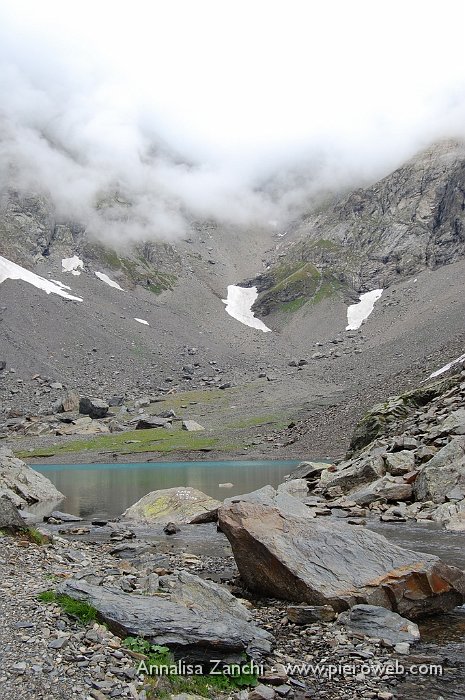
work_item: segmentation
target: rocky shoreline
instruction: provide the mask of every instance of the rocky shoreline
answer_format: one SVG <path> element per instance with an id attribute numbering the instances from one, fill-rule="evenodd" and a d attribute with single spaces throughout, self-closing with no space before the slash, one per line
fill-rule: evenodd
<path id="1" fill-rule="evenodd" d="M 459 371 L 373 408 L 357 426 L 347 460 L 333 464 L 304 462 L 278 490 L 268 487 L 220 502 L 200 498 L 186 488 L 149 493 L 118 521 L 87 523 L 58 512 L 35 532 L 15 526 L 16 536 L 8 534 L 7 508 L 2 516 L 1 555 L 2 666 L 0 678 L 6 697 L 81 700 L 125 697 L 142 700 L 161 697 L 184 700 L 198 696 L 242 700 L 304 699 L 347 700 L 402 698 L 403 681 L 425 667 L 446 669 L 446 684 L 455 676 L 444 657 L 414 653 L 420 634 L 412 618 L 450 610 L 465 601 L 465 573 L 433 556 L 396 547 L 364 526 L 376 520 L 390 523 L 431 522 L 458 533 L 463 529 L 465 372 Z M 220 658 L 222 665 L 239 662 L 245 652 L 257 665 L 255 687 L 181 686 L 172 679 L 149 676 L 140 663 L 150 663 L 150 653 L 124 644 L 127 638 L 141 638 L 174 654 L 173 661 Z M 28 468 L 2 449 L 2 489 L 21 509 L 48 496 L 43 481 L 36 494 L 26 489 Z M 63 606 L 63 597 L 94 611 L 92 619 L 80 621 Z"/>

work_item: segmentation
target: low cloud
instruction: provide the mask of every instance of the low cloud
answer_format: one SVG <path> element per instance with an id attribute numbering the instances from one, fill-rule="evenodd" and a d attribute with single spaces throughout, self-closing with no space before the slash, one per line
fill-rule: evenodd
<path id="1" fill-rule="evenodd" d="M 46 28 L 47 2 L 42 25 L 37 18 L 27 30 L 17 4 L 6 2 L 0 18 L 0 187 L 49 193 L 60 219 L 80 221 L 96 239 L 117 243 L 145 239 L 173 240 L 187 233 L 193 220 L 214 219 L 227 225 L 284 227 L 313 205 L 323 194 L 366 183 L 389 172 L 418 149 L 441 137 L 465 137 L 465 72 L 446 51 L 453 37 L 438 46 L 434 63 L 423 65 L 407 80 L 401 62 L 386 58 L 373 68 L 370 55 L 359 55 L 346 68 L 344 46 L 353 46 L 341 27 L 337 44 L 328 44 L 326 56 L 315 51 L 313 58 L 320 58 L 317 71 L 310 55 L 308 66 L 286 62 L 286 52 L 293 56 L 293 44 L 270 9 L 270 32 L 276 43 L 263 46 L 265 57 L 275 60 L 273 49 L 283 51 L 281 63 L 276 63 L 274 74 L 254 62 L 247 48 L 260 50 L 260 36 L 250 38 L 243 47 L 236 41 L 237 64 L 227 65 L 218 37 L 212 55 L 202 54 L 203 80 L 194 94 L 176 65 L 170 80 L 170 54 L 158 74 L 137 51 L 137 41 L 112 57 L 110 43 L 105 58 L 96 49 L 98 42 L 86 31 L 85 21 L 92 22 L 92 10 L 84 3 L 82 13 L 86 15 L 70 41 Z M 184 73 L 196 46 L 190 34 L 184 34 Z M 139 14 L 140 42 L 146 41 L 144 18 Z M 412 37 L 412 50 L 429 36 Z M 160 35 L 154 38 L 166 53 L 169 47 Z M 414 28 L 416 19 L 413 13 L 404 20 Z M 434 16 L 424 32 L 436 30 Z M 362 57 L 366 62 L 366 75 L 358 68 Z M 233 83 L 234 79 L 244 81 L 242 92 Z M 169 89 L 181 93 L 169 102 Z M 123 62 L 120 54 L 127 51 L 127 62 Z M 124 19 L 114 33 L 123 31 Z M 415 56 L 405 69 L 415 64 Z M 136 55 L 131 64 L 130 50 Z M 305 90 L 310 96 L 302 102 Z"/>

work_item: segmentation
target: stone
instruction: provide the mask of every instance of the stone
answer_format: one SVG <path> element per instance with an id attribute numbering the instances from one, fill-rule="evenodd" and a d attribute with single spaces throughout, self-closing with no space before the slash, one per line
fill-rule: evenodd
<path id="1" fill-rule="evenodd" d="M 262 684 L 258 684 L 252 691 L 250 691 L 248 696 L 249 700 L 274 700 L 276 694 L 274 689 L 268 686 Z"/>
<path id="2" fill-rule="evenodd" d="M 394 476 L 402 475 L 409 472 L 413 471 L 415 467 L 415 457 L 414 453 L 408 450 L 403 450 L 398 452 L 390 453 L 385 456 L 385 461 L 386 471 L 390 474 Z"/>
<path id="3" fill-rule="evenodd" d="M 284 513 L 292 515 L 296 515 L 307 518 L 311 518 L 315 517 L 315 513 L 302 502 L 285 491 L 276 491 L 270 484 L 250 493 L 231 497 L 224 500 L 224 506 L 241 502 L 253 503 L 275 508 Z"/>
<path id="4" fill-rule="evenodd" d="M 207 653 L 214 654 L 211 658 L 220 658 L 233 652 L 245 652 L 255 658 L 270 652 L 273 639 L 269 633 L 253 624 L 251 612 L 220 585 L 202 579 L 182 570 L 169 577 L 169 598 L 126 593 L 105 587 L 92 585 L 83 580 L 69 579 L 58 587 L 58 592 L 88 603 L 96 608 L 101 620 L 107 624 L 109 629 L 120 636 L 140 636 L 155 644 L 165 645 L 182 652 L 183 658 L 194 659 L 199 656 L 204 658 Z"/>
<path id="5" fill-rule="evenodd" d="M 73 391 L 69 391 L 61 401 L 61 410 L 64 412 L 79 412 L 80 404 L 80 398 L 78 392 L 71 390 Z"/>
<path id="6" fill-rule="evenodd" d="M 345 493 L 349 492 L 357 487 L 372 482 L 385 474 L 385 465 L 382 456 L 367 454 L 354 461 L 341 463 L 336 467 L 336 471 L 326 470 L 321 473 L 319 485 L 323 490 L 323 493 L 329 493 L 330 488 L 339 487 Z"/>
<path id="7" fill-rule="evenodd" d="M 179 532 L 180 528 L 173 522 L 168 522 L 163 529 L 163 532 L 168 535 L 173 535 Z"/>
<path id="8" fill-rule="evenodd" d="M 81 397 L 79 404 L 79 413 L 90 416 L 93 419 L 97 419 L 105 417 L 107 415 L 109 407 L 108 403 L 101 399 L 95 398 Z"/>
<path id="9" fill-rule="evenodd" d="M 137 424 L 135 426 L 136 430 L 152 429 L 157 428 L 162 428 L 171 427 L 171 420 L 168 418 L 164 418 L 157 416 L 151 416 L 147 414 L 144 414 L 129 422 Z"/>
<path id="10" fill-rule="evenodd" d="M 216 520 L 216 510 L 221 503 L 198 490 L 191 487 L 174 487 L 176 488 L 164 489 L 150 492 L 126 510 L 121 517 L 126 520 L 150 524 L 156 523 L 165 525 L 171 522 L 177 524 L 189 524 L 197 517 L 209 517 Z"/>
<path id="11" fill-rule="evenodd" d="M 400 642 L 414 643 L 420 639 L 420 632 L 417 624 L 383 607 L 371 605 L 355 605 L 347 612 L 342 613 L 338 619 L 338 624 L 344 624 L 348 630 L 354 634 L 372 638 L 377 638 L 390 645 L 394 645 Z"/>
<path id="12" fill-rule="evenodd" d="M 17 508 L 7 496 L 3 495 L 0 498 L 0 530 L 5 530 L 11 533 L 15 533 L 25 531 L 27 527 L 24 521 L 19 514 Z"/>
<path id="13" fill-rule="evenodd" d="M 286 610 L 286 614 L 289 620 L 294 623 L 300 625 L 305 625 L 320 621 L 330 622 L 336 619 L 336 612 L 330 605 L 316 606 L 295 605 L 293 606 L 288 606 Z"/>
<path id="14" fill-rule="evenodd" d="M 71 514 L 59 511 L 53 511 L 49 516 L 44 518 L 45 521 L 47 521 L 51 518 L 63 522 L 76 522 L 84 520 L 81 517 Z"/>
<path id="15" fill-rule="evenodd" d="M 455 567 L 444 564 L 438 557 L 403 549 L 363 527 L 354 527 L 333 519 L 329 528 L 326 520 L 304 518 L 287 514 L 270 507 L 244 501 L 223 506 L 218 510 L 219 526 L 230 542 L 242 580 L 249 589 L 263 595 L 313 605 L 331 605 L 338 612 L 358 603 L 384 606 L 410 618 L 435 612 L 449 610 L 463 602 L 465 594 L 465 573 Z"/>
<path id="16" fill-rule="evenodd" d="M 296 469 L 290 474 L 289 478 L 290 480 L 299 479 L 315 480 L 320 478 L 321 474 L 323 470 L 328 469 L 331 465 L 327 463 L 323 462 L 317 462 L 305 461 L 300 463 Z"/>
<path id="17" fill-rule="evenodd" d="M 436 453 L 427 463 L 417 478 L 414 485 L 414 493 L 417 501 L 432 501 L 436 503 L 444 503 L 447 493 L 457 486 L 465 486 L 465 437 L 457 436 Z"/>
<path id="18" fill-rule="evenodd" d="M 412 485 L 403 481 L 397 481 L 395 477 L 385 476 L 357 490 L 353 490 L 349 492 L 351 498 L 359 505 L 364 506 L 378 500 L 393 501 L 401 501 L 408 500 L 412 497 L 413 489 Z"/>
<path id="19" fill-rule="evenodd" d="M 185 420 L 183 421 L 182 422 L 182 429 L 191 432 L 203 431 L 205 428 L 194 420 Z"/>
<path id="20" fill-rule="evenodd" d="M 4 495 L 8 497 L 16 507 L 24 507 L 29 504 L 49 502 L 52 507 L 60 502 L 65 498 L 45 476 L 30 468 L 22 461 L 14 457 L 13 452 L 5 447 L 0 447 L 0 496 Z"/>
<path id="21" fill-rule="evenodd" d="M 408 655 L 410 651 L 410 644 L 406 642 L 399 642 L 394 646 L 394 650 L 398 653 L 404 655 Z"/>

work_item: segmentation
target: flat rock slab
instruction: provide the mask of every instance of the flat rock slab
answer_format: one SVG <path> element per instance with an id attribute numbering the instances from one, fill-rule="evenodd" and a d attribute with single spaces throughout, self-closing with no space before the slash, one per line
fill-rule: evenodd
<path id="1" fill-rule="evenodd" d="M 228 654 L 234 652 L 246 652 L 256 658 L 269 653 L 273 640 L 271 635 L 254 624 L 250 612 L 223 587 L 183 571 L 170 577 L 166 592 L 170 594 L 169 598 L 124 593 L 118 590 L 90 584 L 82 580 L 70 579 L 59 586 L 58 591 L 78 600 L 86 601 L 98 611 L 100 617 L 113 632 L 121 636 L 140 636 L 156 644 L 164 645 L 188 658 L 203 656 L 207 659 L 218 658 L 217 654 Z"/>
<path id="2" fill-rule="evenodd" d="M 151 492 L 127 509 L 123 514 L 121 519 L 150 524 L 156 523 L 165 525 L 171 522 L 177 524 L 190 524 L 193 520 L 197 522 L 210 516 L 216 518 L 216 512 L 221 503 L 198 490 L 191 487 L 176 487 Z"/>
<path id="3" fill-rule="evenodd" d="M 420 634 L 418 626 L 413 622 L 383 607 L 368 605 L 356 605 L 349 611 L 341 614 L 338 619 L 338 622 L 345 625 L 352 633 L 368 637 L 381 639 L 388 644 L 394 645 L 400 642 L 414 643 L 420 639 Z"/>
<path id="4" fill-rule="evenodd" d="M 219 525 L 230 541 L 238 568 L 245 585 L 250 589 L 267 596 L 316 605 L 331 605 L 338 612 L 357 604 L 379 605 L 411 618 L 451 609 L 463 603 L 465 596 L 465 573 L 458 568 L 446 565 L 434 556 L 403 549 L 393 544 L 382 536 L 361 527 L 354 527 L 334 519 L 329 527 L 326 520 L 304 518 L 286 514 L 276 509 L 252 503 L 242 502 L 225 506 L 218 510 Z"/>

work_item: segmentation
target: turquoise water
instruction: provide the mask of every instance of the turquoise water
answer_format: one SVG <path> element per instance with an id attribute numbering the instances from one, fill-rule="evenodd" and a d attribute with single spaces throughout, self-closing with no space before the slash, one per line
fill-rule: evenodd
<path id="1" fill-rule="evenodd" d="M 217 499 L 222 500 L 227 497 L 249 492 L 268 484 L 276 486 L 283 481 L 283 477 L 297 467 L 298 461 L 267 461 L 166 462 L 123 464 L 30 465 L 37 471 L 47 476 L 67 498 L 59 508 L 73 514 L 86 518 L 94 517 L 109 518 L 118 516 L 128 507 L 147 493 L 154 490 L 179 486 L 190 486 L 198 489 Z M 219 483 L 233 483 L 233 488 L 220 488 Z"/>

